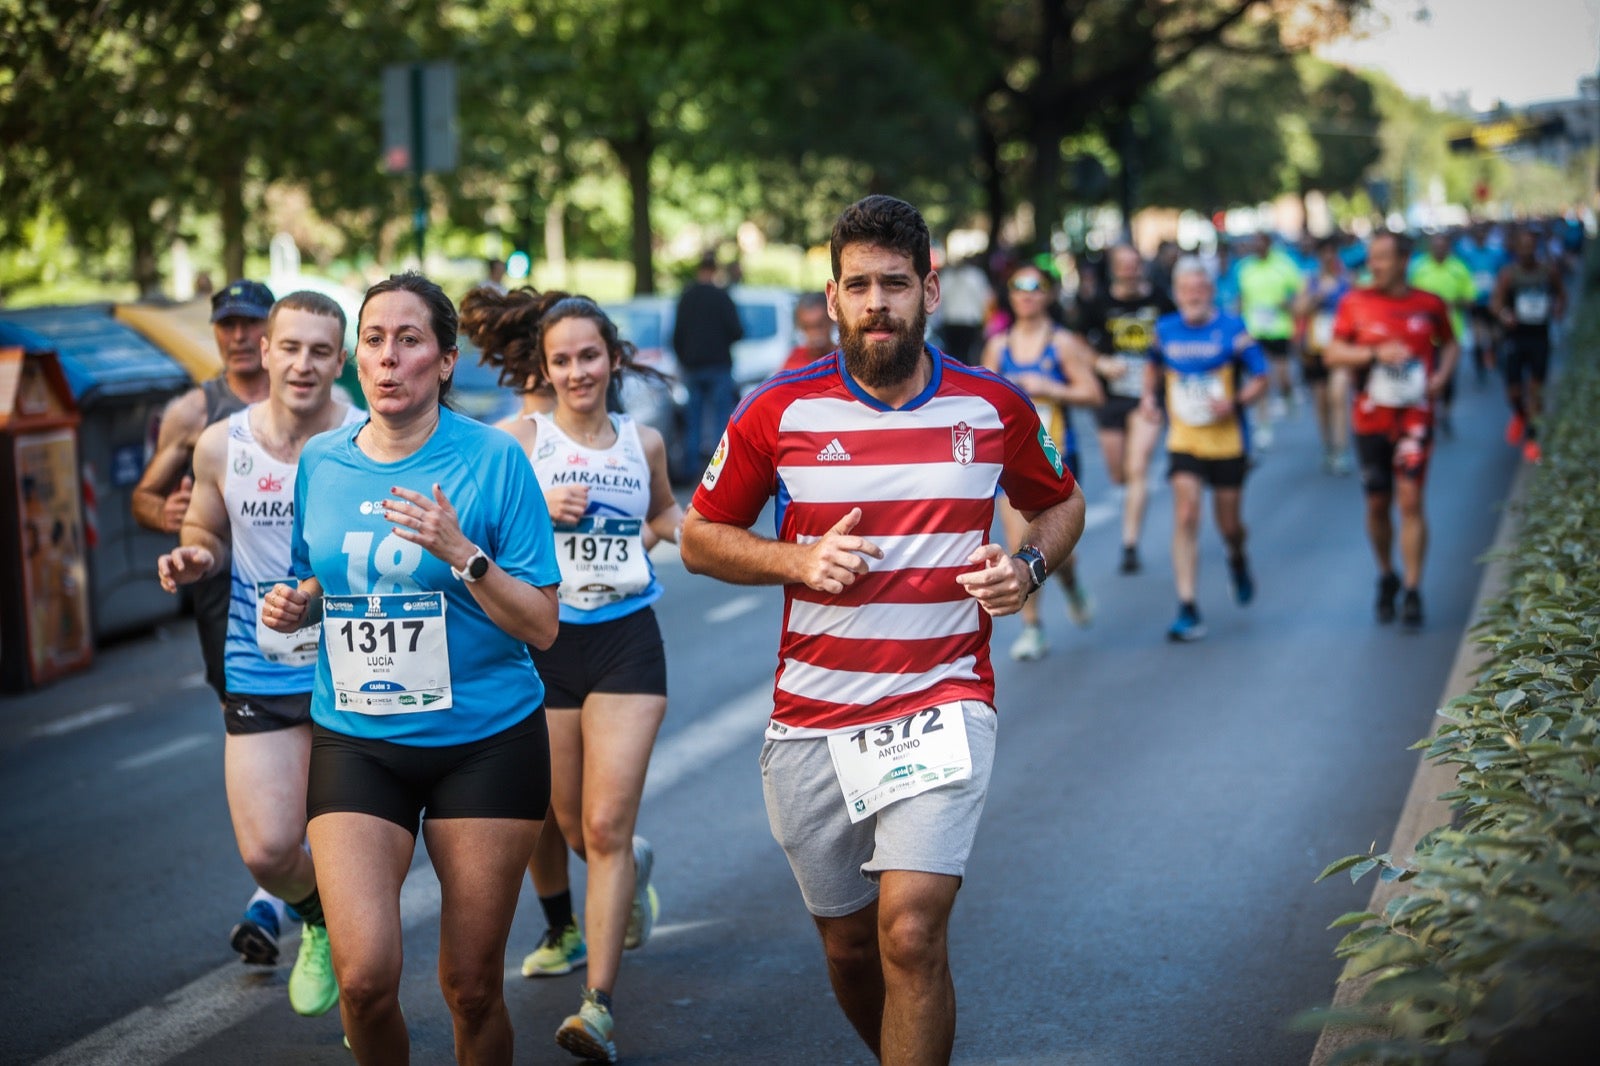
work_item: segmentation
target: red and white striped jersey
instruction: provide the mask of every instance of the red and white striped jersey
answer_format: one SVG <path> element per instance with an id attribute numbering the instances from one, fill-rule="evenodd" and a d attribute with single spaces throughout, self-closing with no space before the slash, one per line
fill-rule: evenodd
<path id="1" fill-rule="evenodd" d="M 735 414 L 693 499 L 694 509 L 708 520 L 749 528 L 772 496 L 777 498 L 777 539 L 803 544 L 817 541 L 855 506 L 863 518 L 853 531 L 882 548 L 883 560 L 869 559 L 870 571 L 837 596 L 787 584 L 770 736 L 814 735 L 882 722 L 937 704 L 966 699 L 995 702 L 989 655 L 990 619 L 955 579 L 974 568 L 967 558 L 989 539 L 997 486 L 1023 511 L 1040 511 L 1068 499 L 1076 487 L 1027 396 L 1004 379 L 934 352 L 933 378 L 922 394 L 898 409 L 890 409 L 861 389 L 844 371 L 842 356 L 778 375 L 747 398 Z"/>

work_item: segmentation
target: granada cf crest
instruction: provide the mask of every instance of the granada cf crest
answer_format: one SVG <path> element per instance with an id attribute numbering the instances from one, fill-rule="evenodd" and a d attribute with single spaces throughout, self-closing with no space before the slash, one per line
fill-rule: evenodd
<path id="1" fill-rule="evenodd" d="M 954 460 L 961 466 L 970 465 L 973 460 L 975 451 L 973 429 L 964 422 L 959 422 L 952 429 L 952 452 Z"/>

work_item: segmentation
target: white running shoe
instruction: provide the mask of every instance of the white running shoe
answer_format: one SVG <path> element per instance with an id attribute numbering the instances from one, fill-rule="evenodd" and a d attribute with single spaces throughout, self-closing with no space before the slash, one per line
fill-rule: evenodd
<path id="1" fill-rule="evenodd" d="M 1010 657 L 1016 661 L 1034 661 L 1044 658 L 1049 648 L 1041 626 L 1034 625 L 1025 625 L 1022 632 L 1010 647 Z"/>
<path id="2" fill-rule="evenodd" d="M 624 948 L 629 950 L 639 948 L 648 941 L 659 913 L 659 899 L 650 881 L 653 865 L 653 850 L 647 839 L 635 835 L 633 842 L 633 853 L 636 869 L 636 886 L 624 939 Z"/>

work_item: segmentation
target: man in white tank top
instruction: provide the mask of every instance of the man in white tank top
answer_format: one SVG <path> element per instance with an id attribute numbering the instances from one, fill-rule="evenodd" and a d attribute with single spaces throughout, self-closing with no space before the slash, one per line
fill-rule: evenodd
<path id="1" fill-rule="evenodd" d="M 326 1013 L 338 999 L 311 855 L 303 848 L 306 826 L 306 786 L 311 740 L 309 707 L 320 635 L 317 625 L 284 637 L 259 624 L 259 602 L 274 583 L 289 580 L 295 475 L 301 450 L 309 437 L 361 418 L 360 412 L 332 400 L 331 389 L 343 365 L 344 314 L 335 302 L 318 294 L 303 292 L 288 295 L 273 306 L 262 345 L 262 361 L 269 380 L 268 398 L 206 428 L 195 444 L 193 493 L 182 522 L 179 547 L 158 560 L 160 580 L 168 590 L 228 572 L 233 578 L 225 653 L 225 776 L 228 802 L 240 853 L 259 887 L 285 900 L 305 924 L 299 954 L 288 984 L 291 1006 L 304 1016 Z M 276 960 L 276 925 L 249 911 L 233 931 L 232 944 L 248 962 Z"/>

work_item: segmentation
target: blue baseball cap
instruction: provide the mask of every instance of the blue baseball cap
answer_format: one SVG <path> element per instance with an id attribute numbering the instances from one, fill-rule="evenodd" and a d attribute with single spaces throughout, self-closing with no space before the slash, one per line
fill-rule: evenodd
<path id="1" fill-rule="evenodd" d="M 240 317 L 266 320 L 276 299 L 266 284 L 250 280 L 236 280 L 212 296 L 212 310 L 210 321 L 215 323 L 229 317 Z"/>

